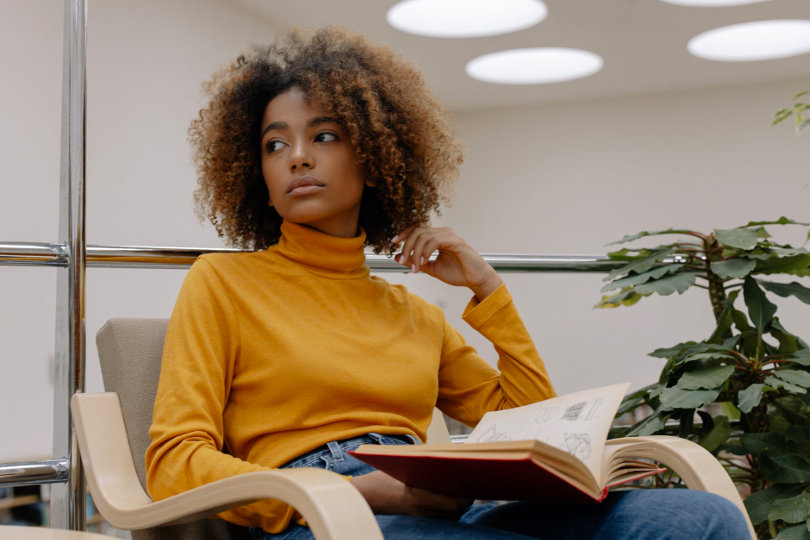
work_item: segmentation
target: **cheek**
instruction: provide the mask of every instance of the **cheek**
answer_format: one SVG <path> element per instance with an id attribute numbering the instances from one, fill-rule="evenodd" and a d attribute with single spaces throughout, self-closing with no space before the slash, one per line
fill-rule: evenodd
<path id="1" fill-rule="evenodd" d="M 264 160 L 261 165 L 261 170 L 263 178 L 269 194 L 269 198 L 272 200 L 274 193 L 274 186 L 276 189 L 278 188 L 277 183 L 273 183 L 273 179 L 277 177 L 273 168 L 271 164 L 269 164 Z"/>

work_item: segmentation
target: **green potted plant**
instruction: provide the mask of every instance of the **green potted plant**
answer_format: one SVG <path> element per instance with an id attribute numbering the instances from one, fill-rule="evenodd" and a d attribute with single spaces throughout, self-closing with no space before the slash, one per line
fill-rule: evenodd
<path id="1" fill-rule="evenodd" d="M 625 263 L 605 277 L 604 296 L 596 307 L 604 308 L 631 305 L 652 294 L 669 295 L 693 288 L 705 289 L 715 325 L 705 338 L 655 350 L 649 355 L 666 360 L 658 381 L 627 396 L 619 415 L 643 408 L 645 417 L 616 435 L 626 436 L 671 433 L 696 441 L 719 458 L 737 485 L 748 494 L 745 505 L 760 537 L 783 540 L 810 539 L 810 348 L 803 339 L 781 324 L 773 297 L 784 297 L 810 304 L 810 288 L 801 282 L 810 275 L 810 250 L 778 242 L 770 235 L 775 225 L 808 228 L 803 244 L 810 240 L 810 225 L 782 217 L 773 221 L 751 222 L 733 229 L 717 229 L 707 234 L 683 228 L 641 233 L 625 237 L 616 243 L 630 243 L 653 237 L 675 238 L 671 241 L 651 247 L 627 247 L 609 254 L 610 258 Z M 800 133 L 810 123 L 804 116 L 810 104 L 798 101 L 809 93 L 803 92 L 794 97 L 794 106 L 776 113 L 774 124 L 793 117 Z"/>

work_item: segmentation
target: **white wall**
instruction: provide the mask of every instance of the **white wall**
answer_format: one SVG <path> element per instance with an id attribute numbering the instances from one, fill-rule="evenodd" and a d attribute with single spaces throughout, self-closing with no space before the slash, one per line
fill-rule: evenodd
<path id="1" fill-rule="evenodd" d="M 196 182 L 185 131 L 201 104 L 201 82 L 251 44 L 271 41 L 275 32 L 266 22 L 217 0 L 138 0 L 90 0 L 88 8 L 87 204 L 86 235 L 89 244 L 223 246 L 211 227 L 201 227 L 193 213 L 191 194 Z M 59 165 L 63 12 L 62 0 L 4 0 L 0 12 L 0 118 L 0 241 L 57 241 L 58 229 Z M 0 385 L 0 460 L 26 459 L 51 455 L 52 383 L 49 376 L 54 343 L 55 270 L 43 268 L 0 266 L 0 363 L 3 373 Z M 87 275 L 86 324 L 88 340 L 87 390 L 101 390 L 94 336 L 103 321 L 113 316 L 169 316 L 184 271 L 89 269 Z"/>
<path id="2" fill-rule="evenodd" d="M 793 94 L 810 87 L 810 79 L 746 88 L 727 88 L 666 95 L 638 96 L 612 100 L 460 113 L 458 123 L 469 150 L 453 206 L 445 213 L 444 220 L 455 225 L 480 251 L 555 254 L 605 253 L 607 243 L 639 231 L 684 227 L 706 232 L 785 215 L 808 223 L 810 216 L 810 133 L 798 138 L 789 124 L 770 127 L 773 112 L 789 104 Z M 706 293 L 695 290 L 678 297 L 651 297 L 632 307 L 607 310 L 590 309 L 599 299 L 603 275 L 591 274 L 509 275 L 508 281 L 560 392 L 629 379 L 636 388 L 654 381 L 663 363 L 645 353 L 683 340 L 707 338 L 714 325 Z M 785 326 L 808 340 L 807 306 L 791 299 L 781 302 Z M 786 235 L 795 244 L 802 244 L 806 238 L 795 228 Z M 462 304 L 462 298 L 447 301 L 453 309 Z"/>
<path id="3" fill-rule="evenodd" d="M 789 127 L 768 128 L 770 115 L 800 89 L 810 88 L 810 80 L 759 87 L 640 97 L 600 102 L 461 113 L 458 127 L 470 150 L 453 204 L 441 220 L 454 226 L 482 251 L 532 253 L 602 253 L 606 242 L 638 230 L 683 225 L 706 230 L 784 214 L 808 221 L 810 165 L 807 161 L 808 136 L 797 139 Z M 191 195 L 195 182 L 185 131 L 201 104 L 200 83 L 250 43 L 272 40 L 273 29 L 266 23 L 217 0 L 132 1 L 90 0 L 88 38 L 88 101 L 87 242 L 95 244 L 222 246 L 210 226 L 201 226 L 193 215 Z M 61 95 L 62 0 L 6 0 L 0 10 L 0 115 L 0 241 L 55 241 L 57 236 L 59 127 Z M 628 310 L 591 311 L 598 298 L 602 275 L 507 275 L 507 280 L 561 392 L 624 379 L 638 387 L 654 378 L 660 365 L 644 353 L 682 339 L 704 337 L 711 317 L 700 295 L 649 300 Z M 2 379 L 0 386 L 0 461 L 50 455 L 52 389 L 49 374 L 53 345 L 55 269 L 0 267 L 0 327 Z M 112 316 L 168 316 L 183 275 L 182 271 L 90 269 L 87 278 L 88 391 L 101 390 L 93 338 L 101 323 Z M 464 291 L 438 286 L 425 276 L 392 275 L 391 281 L 402 281 L 444 307 L 455 320 L 469 297 Z M 490 360 L 495 355 L 459 322 L 459 326 Z M 801 334 L 799 309 L 784 322 Z"/>

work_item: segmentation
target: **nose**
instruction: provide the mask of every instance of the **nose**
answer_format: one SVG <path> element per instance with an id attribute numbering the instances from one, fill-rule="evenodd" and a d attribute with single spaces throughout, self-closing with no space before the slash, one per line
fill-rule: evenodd
<path id="1" fill-rule="evenodd" d="M 298 143 L 294 145 L 290 154 L 290 170 L 293 171 L 299 170 L 303 168 L 307 168 L 311 169 L 314 165 L 314 160 L 309 145 L 305 143 Z"/>

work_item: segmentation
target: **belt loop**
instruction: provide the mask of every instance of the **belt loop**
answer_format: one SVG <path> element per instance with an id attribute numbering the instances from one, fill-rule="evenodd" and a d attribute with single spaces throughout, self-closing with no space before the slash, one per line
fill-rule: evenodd
<path id="1" fill-rule="evenodd" d="M 344 457 L 343 452 L 338 442 L 334 441 L 330 441 L 327 445 L 332 457 L 335 461 L 343 461 Z"/>

